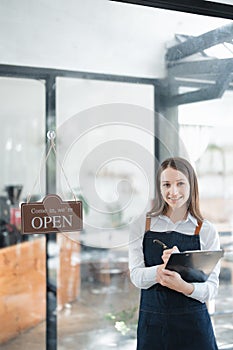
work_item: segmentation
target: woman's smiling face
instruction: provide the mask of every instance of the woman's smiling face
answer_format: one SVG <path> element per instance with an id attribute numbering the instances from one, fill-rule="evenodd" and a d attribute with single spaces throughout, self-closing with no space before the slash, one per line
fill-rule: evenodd
<path id="1" fill-rule="evenodd" d="M 176 209 L 184 207 L 188 208 L 188 202 L 190 195 L 190 185 L 188 180 L 186 176 L 181 172 L 175 169 L 169 167 L 162 171 L 160 181 L 161 179 L 161 185 L 160 183 L 162 197 L 171 209 Z"/>

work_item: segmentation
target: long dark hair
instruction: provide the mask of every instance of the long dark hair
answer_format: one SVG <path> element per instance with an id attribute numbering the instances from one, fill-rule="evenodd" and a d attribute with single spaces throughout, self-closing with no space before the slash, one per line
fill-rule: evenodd
<path id="1" fill-rule="evenodd" d="M 160 166 L 157 173 L 156 182 L 156 192 L 155 205 L 152 210 L 147 213 L 148 216 L 155 216 L 163 214 L 164 215 L 167 213 L 168 207 L 167 203 L 164 200 L 161 193 L 161 174 L 165 169 L 170 167 L 183 173 L 187 178 L 189 182 L 190 188 L 190 196 L 188 200 L 187 211 L 192 215 L 199 221 L 204 221 L 199 207 L 199 195 L 197 178 L 194 170 L 192 166 L 186 159 L 179 157 L 175 157 L 173 158 L 169 158 L 163 161 Z"/>

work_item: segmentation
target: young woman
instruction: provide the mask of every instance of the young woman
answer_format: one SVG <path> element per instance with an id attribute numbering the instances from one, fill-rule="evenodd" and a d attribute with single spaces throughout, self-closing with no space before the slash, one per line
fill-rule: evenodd
<path id="1" fill-rule="evenodd" d="M 216 250 L 220 249 L 218 233 L 212 224 L 201 216 L 199 205 L 199 199 L 197 179 L 194 170 L 189 162 L 181 157 L 166 159 L 161 165 L 157 175 L 156 188 L 157 195 L 155 207 L 146 215 L 146 229 L 144 219 L 143 224 L 135 223 L 131 229 L 131 236 L 129 248 L 129 266 L 131 279 L 135 286 L 141 289 L 140 309 L 137 334 L 137 350 L 217 350 L 217 346 L 209 314 L 205 302 L 215 297 L 219 283 L 218 279 L 220 268 L 220 263 L 216 266 L 206 282 L 190 283 L 184 281 L 178 273 L 165 269 L 166 263 L 173 252 L 189 250 Z M 163 242 L 169 249 L 164 249 L 156 240 Z"/>

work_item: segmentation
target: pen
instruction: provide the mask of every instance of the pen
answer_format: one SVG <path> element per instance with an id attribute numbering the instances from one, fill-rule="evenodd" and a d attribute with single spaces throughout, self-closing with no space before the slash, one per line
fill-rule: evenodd
<path id="1" fill-rule="evenodd" d="M 153 243 L 157 243 L 163 247 L 163 249 L 168 249 L 168 248 L 164 243 L 157 239 L 155 239 L 154 238 Z"/>

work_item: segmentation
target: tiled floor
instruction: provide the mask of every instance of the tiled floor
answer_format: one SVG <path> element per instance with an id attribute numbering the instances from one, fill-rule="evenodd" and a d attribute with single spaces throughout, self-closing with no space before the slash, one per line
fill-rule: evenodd
<path id="1" fill-rule="evenodd" d="M 58 327 L 58 331 L 57 350 L 107 350 L 111 349 L 132 350 L 136 349 L 136 342 L 135 337 L 137 313 L 134 309 L 138 304 L 139 300 L 139 295 L 138 291 L 130 282 L 127 274 L 123 270 L 123 273 L 112 274 L 110 285 L 106 285 L 97 281 L 91 276 L 87 279 L 83 279 L 80 295 L 77 301 L 67 305 L 57 313 Z M 216 333 L 219 349 L 233 349 L 233 286 L 231 282 L 221 281 L 219 292 L 216 302 L 215 309 L 215 313 L 212 318 Z M 0 346 L 0 350 L 42 350 L 46 349 L 45 342 L 45 323 L 43 322 L 36 327 L 21 334 L 16 338 L 3 345 Z M 115 322 L 123 320 L 129 329 L 124 336 L 125 325 L 121 323 L 117 325 L 123 329 L 120 333 L 114 326 Z M 118 314 L 124 310 L 125 313 Z M 110 319 L 115 316 L 117 319 Z"/>

